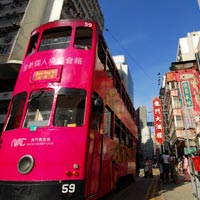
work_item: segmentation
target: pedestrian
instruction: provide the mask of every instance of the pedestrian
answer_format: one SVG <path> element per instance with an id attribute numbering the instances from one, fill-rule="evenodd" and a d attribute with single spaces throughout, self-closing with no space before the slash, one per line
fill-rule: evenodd
<path id="1" fill-rule="evenodd" d="M 174 183 L 177 183 L 178 181 L 178 162 L 174 152 L 171 152 L 169 159 L 170 169 L 171 174 L 171 178 Z"/>
<path id="2" fill-rule="evenodd" d="M 179 175 L 183 175 L 183 160 L 181 158 L 178 163 L 178 171 Z"/>
<path id="3" fill-rule="evenodd" d="M 158 162 L 160 174 L 160 179 L 163 180 L 163 161 L 162 154 L 160 154 L 158 158 Z"/>
<path id="4" fill-rule="evenodd" d="M 184 158 L 183 162 L 183 166 L 184 176 L 184 181 L 190 182 L 191 179 L 190 178 L 189 164 L 188 159 L 186 155 L 183 155 L 183 160 Z"/>
<path id="5" fill-rule="evenodd" d="M 165 152 L 162 156 L 163 162 L 163 183 L 169 183 L 169 169 L 170 171 L 169 162 L 169 157 L 168 150 L 165 150 Z"/>
<path id="6" fill-rule="evenodd" d="M 147 177 L 152 177 L 153 176 L 152 165 L 152 161 L 148 158 L 150 157 L 146 157 L 145 162 L 144 171 L 145 177 L 144 175 L 145 179 Z"/>

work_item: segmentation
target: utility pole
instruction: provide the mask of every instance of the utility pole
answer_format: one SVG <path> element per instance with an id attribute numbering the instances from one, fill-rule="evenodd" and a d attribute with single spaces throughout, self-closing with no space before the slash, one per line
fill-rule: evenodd
<path id="1" fill-rule="evenodd" d="M 184 123 L 185 134 L 187 146 L 188 158 L 189 165 L 189 169 L 191 177 L 191 180 L 193 192 L 193 199 L 196 200 L 200 200 L 199 195 L 198 187 L 197 183 L 198 183 L 196 179 L 197 177 L 195 175 L 195 171 L 192 163 L 190 147 L 189 140 L 188 129 L 186 117 L 187 115 L 186 111 L 187 109 L 183 104 L 182 109 L 182 111 Z"/>

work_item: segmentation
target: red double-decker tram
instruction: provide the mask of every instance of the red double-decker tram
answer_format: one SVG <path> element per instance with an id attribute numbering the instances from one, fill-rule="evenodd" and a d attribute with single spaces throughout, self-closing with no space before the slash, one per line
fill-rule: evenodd
<path id="1" fill-rule="evenodd" d="M 120 183 L 126 179 L 132 179 L 136 173 L 136 146 L 137 136 L 136 113 L 103 38 L 95 22 L 82 20 L 60 20 L 45 24 L 37 28 L 32 32 L 30 40 L 12 97 L 1 137 L 0 150 L 0 199 L 13 200 L 34 200 L 97 199 L 111 191 Z"/>

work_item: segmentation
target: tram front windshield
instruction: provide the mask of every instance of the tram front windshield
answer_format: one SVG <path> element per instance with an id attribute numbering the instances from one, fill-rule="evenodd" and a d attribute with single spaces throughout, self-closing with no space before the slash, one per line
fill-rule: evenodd
<path id="1" fill-rule="evenodd" d="M 46 91 L 40 90 L 42 91 L 33 92 L 29 100 L 29 102 L 26 116 L 25 120 L 24 127 L 29 127 L 34 126 L 39 127 L 46 126 L 50 123 L 49 122 L 51 112 L 54 94 L 54 92 L 52 91 Z"/>
<path id="2" fill-rule="evenodd" d="M 56 108 L 54 121 L 54 125 L 59 127 L 66 126 L 71 127 L 82 126 L 84 122 L 85 104 L 86 95 L 86 91 L 81 89 L 63 88 L 61 88 L 58 94 Z"/>

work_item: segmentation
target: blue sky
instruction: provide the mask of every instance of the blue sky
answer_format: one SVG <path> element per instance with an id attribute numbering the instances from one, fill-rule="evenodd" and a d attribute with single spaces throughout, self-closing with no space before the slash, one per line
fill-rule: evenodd
<path id="1" fill-rule="evenodd" d="M 151 1 L 147 0 L 98 0 L 104 15 L 105 27 L 109 31 L 104 31 L 104 36 L 108 46 L 112 55 L 125 55 L 129 66 L 134 83 L 134 105 L 136 109 L 140 106 L 146 106 L 148 111 L 152 111 L 152 100 L 154 97 L 159 95 L 158 77 L 157 73 L 161 73 L 161 78 L 165 73 L 169 71 L 169 68 L 172 62 L 175 62 L 176 58 L 178 43 L 179 38 L 187 36 L 187 33 L 195 31 L 200 31 L 200 11 L 197 0 L 155 0 Z"/>

